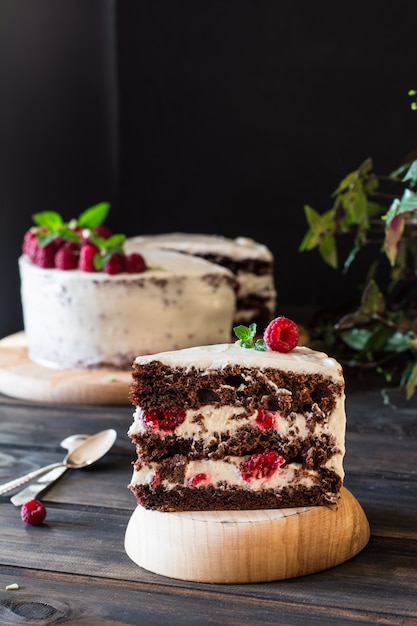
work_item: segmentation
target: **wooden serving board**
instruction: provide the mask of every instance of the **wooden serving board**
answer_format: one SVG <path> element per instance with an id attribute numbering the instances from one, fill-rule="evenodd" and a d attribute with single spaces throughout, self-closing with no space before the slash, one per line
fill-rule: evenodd
<path id="1" fill-rule="evenodd" d="M 219 511 L 164 513 L 148 510 L 138 505 L 131 517 L 125 533 L 125 549 L 128 556 L 139 566 L 152 572 L 172 578 L 197 582 L 216 583 L 247 583 L 264 582 L 298 577 L 331 568 L 344 562 L 356 555 L 366 546 L 370 537 L 369 523 L 359 503 L 347 489 L 343 488 L 338 506 L 247 511 Z"/>
<path id="2" fill-rule="evenodd" d="M 62 370 L 44 367 L 33 362 L 28 356 L 27 345 L 24 332 L 20 332 L 0 340 L 0 392 L 11 397 L 32 401 L 51 403 L 69 404 L 116 405 L 131 405 L 128 396 L 132 373 L 106 369 L 92 371 Z"/>

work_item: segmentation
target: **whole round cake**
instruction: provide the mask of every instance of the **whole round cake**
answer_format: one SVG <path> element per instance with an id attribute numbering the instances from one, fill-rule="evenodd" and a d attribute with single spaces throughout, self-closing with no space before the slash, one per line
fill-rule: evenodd
<path id="1" fill-rule="evenodd" d="M 102 226 L 109 208 L 109 204 L 101 203 L 84 212 L 80 217 L 67 223 L 54 211 L 34 215 L 35 226 L 26 233 L 19 265 L 24 326 L 30 359 L 44 366 L 65 369 L 130 369 L 135 358 L 140 355 L 229 340 L 234 317 L 236 281 L 233 273 L 221 266 L 199 258 L 187 257 L 179 252 L 147 248 L 144 254 L 124 251 L 125 236 L 112 234 Z"/>

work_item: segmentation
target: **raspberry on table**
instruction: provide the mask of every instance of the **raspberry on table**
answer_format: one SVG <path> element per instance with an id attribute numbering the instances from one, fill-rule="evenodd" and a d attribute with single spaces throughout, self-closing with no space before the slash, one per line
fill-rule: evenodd
<path id="1" fill-rule="evenodd" d="M 31 525 L 39 525 L 43 522 L 45 518 L 47 513 L 46 509 L 42 503 L 38 500 L 32 499 L 23 504 L 21 508 L 21 518 L 24 523 Z"/>
<path id="2" fill-rule="evenodd" d="M 263 338 L 268 348 L 272 350 L 284 353 L 288 353 L 298 345 L 299 333 L 297 324 L 291 320 L 283 316 L 279 316 L 271 321 L 265 330 Z"/>

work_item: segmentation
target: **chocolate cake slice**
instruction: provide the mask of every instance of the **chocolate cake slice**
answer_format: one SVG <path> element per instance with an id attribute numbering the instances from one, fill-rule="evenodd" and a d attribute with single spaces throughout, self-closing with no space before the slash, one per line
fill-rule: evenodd
<path id="1" fill-rule="evenodd" d="M 286 354 L 269 349 L 259 351 L 243 347 L 237 342 L 196 347 L 139 357 L 134 361 L 130 399 L 136 407 L 129 435 L 136 448 L 137 454 L 129 487 L 142 507 L 162 511 L 262 509 L 332 505 L 338 501 L 344 477 L 343 462 L 345 450 L 345 387 L 342 369 L 339 363 L 323 353 L 299 345 Z"/>

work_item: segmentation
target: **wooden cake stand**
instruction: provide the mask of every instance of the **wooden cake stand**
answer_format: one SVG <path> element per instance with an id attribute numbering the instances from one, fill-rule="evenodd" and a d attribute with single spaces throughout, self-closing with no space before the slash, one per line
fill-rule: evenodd
<path id="1" fill-rule="evenodd" d="M 62 370 L 43 367 L 29 359 L 26 340 L 24 332 L 20 332 L 0 340 L 0 392 L 6 395 L 24 400 L 65 404 L 124 405 L 131 405 L 128 396 L 131 379 L 131 371 L 124 372 L 105 369 L 93 371 Z"/>
<path id="2" fill-rule="evenodd" d="M 216 583 L 251 583 L 273 581 L 298 577 L 331 568 L 348 560 L 360 552 L 369 541 L 370 529 L 365 513 L 357 501 L 347 489 L 343 488 L 338 506 L 247 511 L 218 511 L 165 513 L 148 510 L 138 505 L 131 517 L 125 533 L 125 549 L 128 556 L 139 566 L 154 573 L 177 579 L 197 582 Z"/>

